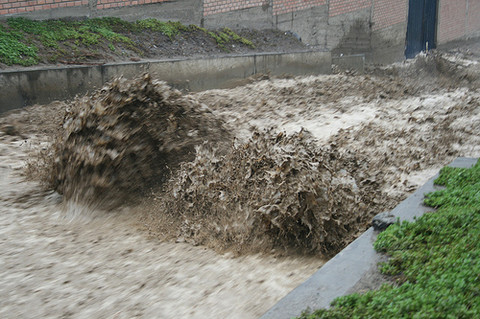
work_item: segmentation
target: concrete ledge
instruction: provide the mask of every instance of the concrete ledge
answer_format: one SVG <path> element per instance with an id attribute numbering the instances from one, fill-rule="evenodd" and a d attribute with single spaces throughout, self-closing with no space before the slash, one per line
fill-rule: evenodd
<path id="1" fill-rule="evenodd" d="M 363 74 L 365 69 L 365 54 L 356 54 L 354 55 L 346 55 L 334 57 L 332 57 L 332 64 L 336 65 L 341 71 L 353 70 Z"/>
<path id="2" fill-rule="evenodd" d="M 312 310 L 330 307 L 331 302 L 336 298 L 350 293 L 352 288 L 366 276 L 372 272 L 376 272 L 377 266 L 382 257 L 374 251 L 373 244 L 378 234 L 370 227 L 368 230 L 329 261 L 306 281 L 287 295 L 260 318 L 265 319 L 285 319 L 298 316 L 308 308 Z M 392 214 L 402 220 L 412 221 L 432 209 L 423 205 L 424 194 L 437 190 L 432 181 L 437 178 L 438 173 L 409 197 L 392 210 Z M 458 158 L 449 165 L 453 167 L 472 167 L 478 159 L 467 158 Z"/>
<path id="3" fill-rule="evenodd" d="M 235 56 L 229 56 L 201 59 L 186 59 L 143 61 L 139 62 L 109 64 L 89 66 L 77 66 L 57 68 L 33 68 L 16 71 L 0 71 L 0 113 L 13 109 L 35 104 L 43 104 L 60 99 L 69 99 L 78 94 L 84 94 L 88 91 L 102 86 L 113 78 L 120 76 L 131 78 L 144 72 L 149 72 L 154 77 L 165 81 L 176 88 L 193 91 L 198 91 L 215 88 L 224 88 L 233 86 L 241 80 L 258 73 L 301 75 L 327 74 L 331 73 L 331 52 L 317 52 L 279 53 L 269 53 Z"/>

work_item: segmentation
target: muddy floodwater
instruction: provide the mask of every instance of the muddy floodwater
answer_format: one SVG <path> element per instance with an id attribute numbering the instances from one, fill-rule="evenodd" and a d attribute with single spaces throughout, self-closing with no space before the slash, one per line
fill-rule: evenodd
<path id="1" fill-rule="evenodd" d="M 41 191 L 37 184 L 25 181 L 21 174 L 30 141 L 3 135 L 0 140 L 0 276 L 0 318 L 37 318 L 41 317 L 104 318 L 171 318 L 178 317 L 255 318 L 262 314 L 280 298 L 313 273 L 322 263 L 322 259 L 310 257 L 294 258 L 277 258 L 259 255 L 234 258 L 228 254 L 220 255 L 210 250 L 184 243 L 163 243 L 146 237 L 128 217 L 128 211 L 120 211 L 109 214 L 72 208 L 68 212 L 64 211 L 58 194 Z"/>
<path id="2" fill-rule="evenodd" d="M 320 254 L 282 255 L 275 252 L 237 254 L 196 244 L 180 231 L 164 236 L 160 233 L 163 228 L 154 221 L 159 206 L 144 202 L 162 199 L 158 193 L 133 207 L 120 206 L 107 212 L 66 202 L 59 193 L 41 183 L 42 172 L 35 172 L 28 164 L 36 154 L 51 147 L 69 102 L 55 102 L 50 105 L 30 107 L 0 116 L 0 296 L 0 318 L 7 318 L 134 318 L 257 318 L 317 270 L 327 259 Z M 477 58 L 458 53 L 436 59 L 424 57 L 417 61 L 381 69 L 366 75 L 340 74 L 282 79 L 253 79 L 251 84 L 227 90 L 213 90 L 192 94 L 187 97 L 207 107 L 215 117 L 223 122 L 228 132 L 240 141 L 247 141 L 254 130 L 271 129 L 290 134 L 306 129 L 320 147 L 327 145 L 338 152 L 355 156 L 367 170 L 357 172 L 350 184 L 353 190 L 370 184 L 375 198 L 364 211 L 370 214 L 368 208 L 389 209 L 426 181 L 442 167 L 458 156 L 475 157 L 480 156 L 480 92 L 474 75 L 478 67 Z"/>

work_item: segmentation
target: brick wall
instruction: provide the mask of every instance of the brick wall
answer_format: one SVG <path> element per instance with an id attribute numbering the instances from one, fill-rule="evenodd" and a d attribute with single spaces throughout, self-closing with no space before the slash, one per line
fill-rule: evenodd
<path id="1" fill-rule="evenodd" d="M 480 33 L 480 0 L 469 0 L 468 2 L 467 13 L 467 35 L 478 34 Z"/>
<path id="2" fill-rule="evenodd" d="M 455 39 L 462 38 L 466 33 L 466 20 L 467 0 L 440 0 L 439 3 L 438 16 L 437 39 L 437 43 L 444 43 Z"/>
<path id="3" fill-rule="evenodd" d="M 282 14 L 308 9 L 317 6 L 324 5 L 326 4 L 326 0 L 273 0 L 273 11 L 274 15 Z"/>
<path id="4" fill-rule="evenodd" d="M 373 31 L 385 28 L 395 25 L 399 23 L 404 23 L 407 21 L 408 11 L 408 0 L 373 0 L 373 13 L 372 17 L 373 27 L 372 26 Z"/>
<path id="5" fill-rule="evenodd" d="M 334 16 L 351 12 L 357 11 L 357 10 L 371 7 L 371 0 L 330 0 L 329 9 L 329 16 Z"/>
<path id="6" fill-rule="evenodd" d="M 87 0 L 33 0 L 29 1 L 25 0 L 0 0 L 0 15 L 9 14 L 23 13 L 44 10 L 59 8 L 73 7 L 78 6 L 87 6 L 89 1 Z"/>
<path id="7" fill-rule="evenodd" d="M 0 0 L 0 15 L 9 14 L 14 14 L 61 8 L 85 6 L 89 6 L 89 0 L 17 0 Z M 96 5 L 97 10 L 126 6 L 132 6 L 146 4 L 163 2 L 168 0 L 97 0 Z"/>
<path id="8" fill-rule="evenodd" d="M 99 9 L 106 9 L 119 7 L 128 6 L 132 6 L 145 4 L 158 3 L 166 1 L 167 0 L 114 0 L 97 0 L 97 3 L 96 8 Z"/>
<path id="9" fill-rule="evenodd" d="M 249 8 L 254 7 L 263 6 L 266 2 L 268 5 L 268 0 L 210 0 L 204 0 L 204 16 L 210 15 L 212 14 L 223 13 L 236 10 Z"/>

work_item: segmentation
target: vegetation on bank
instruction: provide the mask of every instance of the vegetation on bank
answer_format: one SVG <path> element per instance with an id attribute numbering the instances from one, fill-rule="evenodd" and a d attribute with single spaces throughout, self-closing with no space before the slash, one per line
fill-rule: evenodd
<path id="1" fill-rule="evenodd" d="M 393 225 L 380 235 L 374 245 L 376 250 L 392 256 L 389 261 L 381 266 L 381 273 L 394 276 L 398 283 L 394 285 L 383 285 L 381 289 L 363 294 L 354 294 L 335 299 L 330 310 L 318 310 L 312 313 L 306 312 L 302 314 L 301 319 L 328 318 L 480 318 L 480 160 L 473 168 L 465 169 L 446 167 L 442 169 L 436 184 L 445 186 L 445 189 L 427 195 L 424 203 L 439 209 L 435 212 L 423 215 L 414 222 L 405 222 Z"/>
<path id="2" fill-rule="evenodd" d="M 22 18 L 11 18 L 0 23 L 0 63 L 8 65 L 17 65 L 28 66 L 35 65 L 41 62 L 40 52 L 45 53 L 49 63 L 54 63 L 67 54 L 78 52 L 80 56 L 83 49 L 93 53 L 100 48 L 107 48 L 112 52 L 130 50 L 142 57 L 144 53 L 135 40 L 139 34 L 147 31 L 164 35 L 169 41 L 173 41 L 176 37 L 199 32 L 204 34 L 217 44 L 220 49 L 228 51 L 227 44 L 234 43 L 252 48 L 255 48 L 252 42 L 227 28 L 220 30 L 209 30 L 193 25 L 186 26 L 178 22 L 165 22 L 154 19 L 147 19 L 130 22 L 118 18 L 106 17 L 81 20 L 53 20 L 39 21 Z"/>

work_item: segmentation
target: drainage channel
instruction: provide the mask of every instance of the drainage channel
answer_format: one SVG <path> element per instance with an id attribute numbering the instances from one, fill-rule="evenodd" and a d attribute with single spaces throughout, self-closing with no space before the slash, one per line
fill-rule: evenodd
<path id="1" fill-rule="evenodd" d="M 216 88 L 225 88 L 238 85 L 244 79 L 259 73 L 264 73 L 274 75 L 306 75 L 329 74 L 331 70 L 331 53 L 327 51 L 307 51 L 305 52 L 279 53 L 263 53 L 240 55 L 234 55 L 196 59 L 190 58 L 142 61 L 138 62 L 110 63 L 100 65 L 59 67 L 37 67 L 11 71 L 0 71 L 0 113 L 13 109 L 36 104 L 46 104 L 56 100 L 72 99 L 77 94 L 82 95 L 91 90 L 102 87 L 105 83 L 117 77 L 133 78 L 145 72 L 150 73 L 153 78 L 165 81 L 173 87 L 187 91 L 199 91 Z"/>

